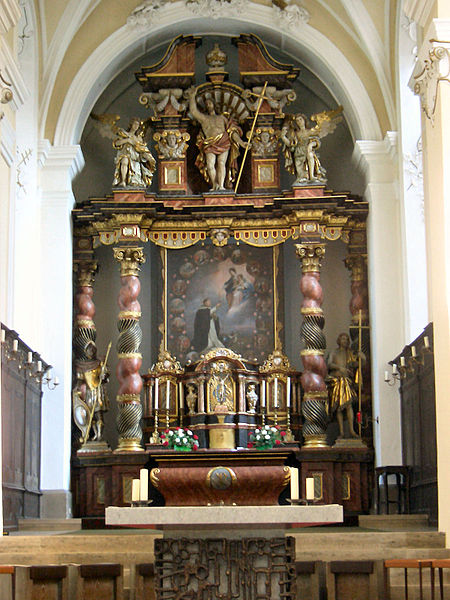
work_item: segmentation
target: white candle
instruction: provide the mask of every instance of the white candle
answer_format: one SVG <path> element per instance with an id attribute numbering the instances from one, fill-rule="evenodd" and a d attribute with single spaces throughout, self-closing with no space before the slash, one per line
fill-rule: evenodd
<path id="1" fill-rule="evenodd" d="M 54 383 L 55 387 L 57 385 L 59 385 L 59 380 L 58 376 L 55 375 L 54 379 Z"/>
<path id="2" fill-rule="evenodd" d="M 401 367 L 405 367 L 406 365 L 405 361 L 405 357 L 403 356 L 401 356 L 400 359 L 400 365 Z"/>
<path id="3" fill-rule="evenodd" d="M 416 357 L 416 348 L 413 344 L 413 346 L 411 346 L 411 353 L 412 357 Z"/>
<path id="4" fill-rule="evenodd" d="M 167 380 L 166 385 L 166 409 L 168 412 L 170 405 L 170 382 L 171 381 Z"/>
<path id="5" fill-rule="evenodd" d="M 154 409 L 155 411 L 158 410 L 158 405 L 159 387 L 159 383 L 158 378 L 155 378 L 154 387 Z"/>
<path id="6" fill-rule="evenodd" d="M 139 501 L 140 497 L 140 480 L 138 479 L 133 479 L 132 482 L 132 502 Z"/>
<path id="7" fill-rule="evenodd" d="M 392 372 L 395 376 L 398 372 L 398 368 L 396 363 L 395 362 L 392 366 Z"/>
<path id="8" fill-rule="evenodd" d="M 424 338 L 424 344 L 425 348 L 429 348 L 430 346 L 429 342 L 429 338 L 430 337 L 426 336 Z"/>
<path id="9" fill-rule="evenodd" d="M 274 380 L 274 408 L 277 408 L 278 406 L 278 378 L 275 377 Z"/>
<path id="10" fill-rule="evenodd" d="M 37 363 L 37 370 L 39 373 L 42 372 L 42 361 L 39 360 Z"/>
<path id="11" fill-rule="evenodd" d="M 1 329 L 1 342 L 4 343 L 6 339 L 6 331 L 5 329 Z"/>
<path id="12" fill-rule="evenodd" d="M 386 371 L 384 373 L 384 380 L 385 382 L 389 382 L 389 373 L 390 372 Z"/>
<path id="13" fill-rule="evenodd" d="M 292 500 L 298 500 L 299 498 L 299 482 L 298 469 L 293 467 L 290 467 L 290 495 Z"/>
<path id="14" fill-rule="evenodd" d="M 33 358 L 32 354 L 33 353 L 29 351 L 27 355 L 27 361 L 28 363 L 32 363 Z"/>
<path id="15" fill-rule="evenodd" d="M 265 408 L 265 400 L 266 396 L 265 381 L 263 380 L 260 385 L 261 391 L 261 407 L 262 409 Z"/>
<path id="16" fill-rule="evenodd" d="M 306 499 L 309 500 L 314 500 L 315 496 L 314 485 L 314 479 L 313 477 L 309 477 L 305 479 L 306 483 Z"/>
<path id="17" fill-rule="evenodd" d="M 179 382 L 179 402 L 180 410 L 183 409 L 184 405 L 183 385 L 182 383 L 183 382 Z"/>
<path id="18" fill-rule="evenodd" d="M 18 350 L 18 341 L 19 340 L 15 339 L 13 341 L 13 347 L 12 345 L 13 351 L 13 352 L 17 352 Z"/>
<path id="19" fill-rule="evenodd" d="M 287 408 L 290 408 L 291 402 L 291 378 L 289 377 L 287 378 L 286 399 L 286 404 Z"/>
<path id="20" fill-rule="evenodd" d="M 140 490 L 139 499 L 144 501 L 148 501 L 148 470 L 144 468 L 140 470 Z"/>

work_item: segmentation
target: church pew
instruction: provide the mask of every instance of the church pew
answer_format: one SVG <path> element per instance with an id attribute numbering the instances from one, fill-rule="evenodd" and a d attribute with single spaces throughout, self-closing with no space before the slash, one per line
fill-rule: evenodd
<path id="1" fill-rule="evenodd" d="M 79 565 L 72 567 L 74 574 L 75 582 L 74 587 L 76 600 L 123 600 L 123 567 L 119 564 L 101 563 L 99 564 L 93 564 Z"/>
<path id="2" fill-rule="evenodd" d="M 45 566 L 19 566 L 15 567 L 15 600 L 69 600 L 69 586 L 68 567 L 64 565 L 47 565 Z"/>
<path id="3" fill-rule="evenodd" d="M 404 599 L 409 600 L 408 575 L 408 569 L 418 570 L 419 578 L 419 600 L 424 600 L 423 569 L 430 569 L 430 578 L 431 598 L 434 598 L 434 581 L 433 560 L 429 559 L 392 559 L 384 561 L 384 587 L 386 600 L 390 600 L 390 569 L 404 569 Z"/>
<path id="4" fill-rule="evenodd" d="M 326 563 L 326 580 L 327 596 L 328 600 L 370 600 L 378 600 L 379 596 L 378 591 L 378 569 L 375 561 L 348 561 L 333 561 Z"/>
<path id="5" fill-rule="evenodd" d="M 154 564 L 150 563 L 145 564 L 140 564 L 136 565 L 134 581 L 135 591 L 135 600 L 156 600 L 155 587 L 155 579 L 154 577 L 155 573 Z"/>
<path id="6" fill-rule="evenodd" d="M 323 563 L 320 561 L 295 561 L 296 583 L 296 590 L 297 598 L 307 598 L 310 600 L 320 600 L 320 590 L 322 586 L 323 574 Z"/>
<path id="7" fill-rule="evenodd" d="M 14 600 L 15 596 L 15 566 L 0 565 L 0 600 Z"/>

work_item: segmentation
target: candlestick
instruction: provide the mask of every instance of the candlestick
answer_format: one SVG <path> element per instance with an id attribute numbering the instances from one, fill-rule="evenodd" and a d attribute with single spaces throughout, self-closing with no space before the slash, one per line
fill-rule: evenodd
<path id="1" fill-rule="evenodd" d="M 398 373 L 398 368 L 396 363 L 395 362 L 392 366 L 392 374 L 395 375 Z"/>
<path id="2" fill-rule="evenodd" d="M 184 401 L 183 386 L 182 382 L 179 382 L 178 386 L 179 392 L 179 403 L 180 409 L 183 409 L 184 407 Z"/>
<path id="3" fill-rule="evenodd" d="M 386 371 L 384 373 L 384 381 L 387 382 L 389 381 L 389 373 L 390 372 Z"/>
<path id="4" fill-rule="evenodd" d="M 169 411 L 170 407 L 170 380 L 167 380 L 166 383 L 166 410 Z"/>
<path id="5" fill-rule="evenodd" d="M 13 352 L 17 352 L 18 350 L 18 341 L 19 340 L 15 339 L 14 338 L 12 348 Z"/>
<path id="6" fill-rule="evenodd" d="M 60 385 L 59 384 L 59 380 L 58 376 L 55 375 L 54 380 L 54 386 Z"/>
<path id="7" fill-rule="evenodd" d="M 400 359 L 400 365 L 401 367 L 405 367 L 406 365 L 405 357 L 403 356 L 401 356 Z"/>
<path id="8" fill-rule="evenodd" d="M 314 500 L 315 498 L 315 492 L 314 479 L 313 477 L 309 477 L 305 479 L 306 485 L 306 500 Z"/>
<path id="9" fill-rule="evenodd" d="M 33 359 L 32 353 L 30 350 L 27 354 L 27 360 L 28 364 L 32 363 Z"/>
<path id="10" fill-rule="evenodd" d="M 289 409 L 291 404 L 291 378 L 289 377 L 287 378 L 286 389 L 286 403 L 287 409 Z"/>
<path id="11" fill-rule="evenodd" d="M 424 338 L 424 346 L 425 348 L 429 348 L 430 347 L 429 338 L 430 337 L 426 336 Z"/>
<path id="12" fill-rule="evenodd" d="M 37 363 L 37 372 L 40 373 L 42 372 L 42 361 L 39 360 Z"/>
<path id="13" fill-rule="evenodd" d="M 276 376 L 274 379 L 274 408 L 277 408 L 278 406 L 278 379 Z"/>
<path id="14" fill-rule="evenodd" d="M 140 480 L 138 479 L 133 479 L 132 482 L 132 502 L 138 502 L 140 499 Z"/>
<path id="15" fill-rule="evenodd" d="M 411 355 L 414 359 L 417 356 L 416 349 L 415 345 L 411 346 Z"/>
<path id="16" fill-rule="evenodd" d="M 148 470 L 144 468 L 140 470 L 140 487 L 139 500 L 144 501 L 148 501 Z"/>
<path id="17" fill-rule="evenodd" d="M 261 389 L 261 409 L 264 409 L 265 407 L 265 402 L 266 396 L 265 391 L 266 393 L 265 386 L 265 381 L 263 380 L 260 385 Z M 263 412 L 263 410 L 260 411 Z"/>
<path id="18" fill-rule="evenodd" d="M 298 500 L 299 498 L 299 482 L 298 469 L 293 467 L 290 467 L 290 492 L 291 500 Z"/>
<path id="19" fill-rule="evenodd" d="M 154 387 L 154 410 L 157 411 L 158 409 L 159 383 L 158 378 L 155 378 Z"/>

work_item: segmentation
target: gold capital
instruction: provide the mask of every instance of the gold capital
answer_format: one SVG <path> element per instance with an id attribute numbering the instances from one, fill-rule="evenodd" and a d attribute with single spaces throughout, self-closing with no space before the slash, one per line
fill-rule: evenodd
<path id="1" fill-rule="evenodd" d="M 113 249 L 114 257 L 120 264 L 120 273 L 122 277 L 131 276 L 139 276 L 140 264 L 145 263 L 145 257 L 143 253 L 143 247 L 117 247 Z"/>
<path id="2" fill-rule="evenodd" d="M 318 243 L 305 243 L 301 244 L 295 244 L 297 257 L 301 260 L 303 273 L 314 272 L 319 272 L 322 265 L 320 260 L 324 257 L 326 245 Z"/>
<path id="3" fill-rule="evenodd" d="M 98 265 L 97 261 L 93 260 L 80 260 L 74 262 L 74 270 L 77 276 L 78 282 L 79 287 L 86 287 L 84 286 L 92 287 L 94 280 L 94 276 L 98 269 Z"/>

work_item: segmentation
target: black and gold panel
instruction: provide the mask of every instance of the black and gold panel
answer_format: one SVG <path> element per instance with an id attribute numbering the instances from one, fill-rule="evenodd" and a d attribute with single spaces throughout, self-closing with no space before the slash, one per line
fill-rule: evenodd
<path id="1" fill-rule="evenodd" d="M 157 600 L 167 600 L 175 598 L 193 598 L 201 600 L 245 599 L 271 600 L 275 598 L 295 600 L 295 544 L 293 537 L 281 538 L 206 539 L 168 538 L 155 540 L 155 588 Z"/>

